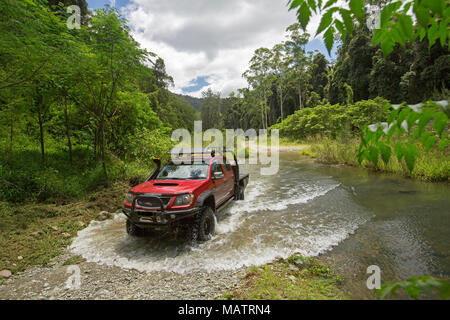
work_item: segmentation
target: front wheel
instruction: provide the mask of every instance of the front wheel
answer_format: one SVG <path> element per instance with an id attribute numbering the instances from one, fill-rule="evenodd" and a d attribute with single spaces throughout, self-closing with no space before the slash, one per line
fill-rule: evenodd
<path id="1" fill-rule="evenodd" d="M 216 221 L 213 210 L 209 207 L 204 208 L 198 215 L 195 220 L 192 236 L 192 240 L 205 241 L 210 239 L 214 236 L 215 232 Z"/>
<path id="2" fill-rule="evenodd" d="M 136 237 L 142 236 L 144 235 L 144 231 L 140 228 L 138 227 L 134 224 L 128 219 L 127 218 L 126 225 L 126 230 L 128 235 Z"/>

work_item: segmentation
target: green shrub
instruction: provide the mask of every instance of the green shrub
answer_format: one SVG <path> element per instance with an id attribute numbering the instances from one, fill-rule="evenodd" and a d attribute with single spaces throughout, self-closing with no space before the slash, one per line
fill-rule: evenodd
<path id="1" fill-rule="evenodd" d="M 366 125 L 368 125 L 384 121 L 387 119 L 389 113 L 389 109 L 386 105 L 389 103 L 386 99 L 379 97 L 372 100 L 365 100 L 359 101 L 349 106 L 346 111 L 350 118 L 352 127 L 355 128 L 362 129 Z"/>
<path id="2" fill-rule="evenodd" d="M 383 284 L 381 288 L 377 290 L 380 299 L 384 299 L 390 295 L 395 296 L 399 290 L 405 290 L 406 292 L 412 299 L 416 300 L 420 298 L 421 293 L 433 291 L 437 291 L 440 295 L 441 299 L 446 300 L 450 299 L 450 282 L 433 278 L 433 277 L 425 275 L 425 276 L 416 277 L 412 277 L 404 281 L 396 282 L 390 282 Z"/>
<path id="3" fill-rule="evenodd" d="M 364 100 L 348 106 L 325 104 L 327 105 L 319 105 L 313 108 L 305 108 L 297 111 L 280 123 L 274 125 L 270 129 L 276 129 L 280 130 L 280 137 L 298 140 L 305 139 L 312 136 L 319 135 L 335 139 L 344 136 L 351 136 L 352 132 L 366 125 L 380 121 L 387 117 L 388 112 L 385 106 L 389 101 L 378 97 L 373 100 Z"/>

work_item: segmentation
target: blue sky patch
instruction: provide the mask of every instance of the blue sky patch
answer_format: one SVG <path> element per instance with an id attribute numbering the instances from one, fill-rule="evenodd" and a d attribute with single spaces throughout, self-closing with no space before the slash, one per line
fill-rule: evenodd
<path id="1" fill-rule="evenodd" d="M 195 79 L 192 79 L 187 87 L 183 87 L 182 90 L 185 94 L 186 93 L 196 92 L 209 85 L 211 84 L 208 81 L 207 83 L 208 76 L 200 76 Z"/>
<path id="2" fill-rule="evenodd" d="M 337 57 L 337 49 L 336 44 L 333 48 L 331 52 L 331 58 L 330 55 L 329 55 L 324 43 L 323 39 L 319 39 L 318 38 L 311 40 L 306 46 L 306 51 L 312 51 L 317 50 L 325 56 L 327 60 L 331 61 L 329 60 L 335 61 Z"/>
<path id="3" fill-rule="evenodd" d="M 114 1 L 106 0 L 88 0 L 88 7 L 91 9 L 95 9 L 104 8 L 105 5 L 111 5 L 111 3 L 114 3 Z M 115 5 L 118 8 L 120 8 L 129 4 L 131 2 L 128 0 L 115 0 Z"/>

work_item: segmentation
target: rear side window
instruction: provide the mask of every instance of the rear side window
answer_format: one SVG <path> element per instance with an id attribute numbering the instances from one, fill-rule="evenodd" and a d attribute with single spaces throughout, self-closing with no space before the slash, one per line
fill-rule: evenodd
<path id="1" fill-rule="evenodd" d="M 223 173 L 222 167 L 220 163 L 216 162 L 215 161 L 212 165 L 212 169 L 211 172 L 213 173 L 218 172 Z"/>

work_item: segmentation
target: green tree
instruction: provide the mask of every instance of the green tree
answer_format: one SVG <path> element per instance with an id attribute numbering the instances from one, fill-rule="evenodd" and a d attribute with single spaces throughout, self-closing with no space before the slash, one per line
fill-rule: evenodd
<path id="1" fill-rule="evenodd" d="M 317 52 L 314 56 L 308 68 L 309 78 L 309 83 L 311 90 L 318 94 L 321 98 L 325 97 L 325 88 L 328 82 L 328 62 L 323 54 Z"/>
<path id="2" fill-rule="evenodd" d="M 287 49 L 290 56 L 290 63 L 291 67 L 295 70 L 296 74 L 296 78 L 298 94 L 299 105 L 299 109 L 303 109 L 303 102 L 306 91 L 307 84 L 309 80 L 309 76 L 307 72 L 307 68 L 309 63 L 308 57 L 305 51 L 305 47 L 308 42 L 310 37 L 308 33 L 303 33 L 300 24 L 296 23 L 287 28 L 286 31 L 289 32 L 289 39 L 286 43 Z"/>
<path id="3" fill-rule="evenodd" d="M 92 54 L 80 56 L 80 69 L 79 74 L 82 90 L 82 96 L 78 98 L 87 112 L 94 118 L 94 154 L 99 154 L 106 182 L 108 178 L 106 164 L 106 144 L 105 131 L 109 115 L 114 114 L 118 107 L 116 100 L 120 88 L 126 85 L 128 81 L 132 81 L 134 74 L 140 71 L 141 64 L 148 59 L 148 52 L 139 48 L 138 44 L 131 38 L 125 20 L 121 19 L 116 9 L 109 8 L 98 10 L 90 22 L 89 28 L 84 28 L 87 49 Z"/>
<path id="4" fill-rule="evenodd" d="M 388 57 L 385 58 L 380 48 L 372 58 L 372 68 L 370 72 L 369 83 L 369 88 L 370 96 L 374 97 L 378 96 L 382 96 L 395 103 L 399 103 L 408 100 L 408 85 L 402 87 L 400 84 L 404 75 L 409 72 L 413 57 L 414 52 L 409 45 L 405 48 L 397 45 Z"/>
<path id="5" fill-rule="evenodd" d="M 62 44 L 67 40 L 67 29 L 64 23 L 53 14 L 48 8 L 43 5 L 43 1 L 26 1 L 4 0 L 0 2 L 0 14 L 2 18 L 0 22 L 0 91 L 9 88 L 21 86 L 29 84 L 38 76 L 47 73 L 52 66 L 53 61 L 58 53 Z"/>
<path id="6" fill-rule="evenodd" d="M 292 76 L 293 74 L 289 68 L 289 62 L 288 58 L 286 54 L 286 45 L 283 43 L 274 46 L 272 50 L 273 55 L 271 61 L 270 61 L 273 72 L 273 81 L 276 88 L 280 109 L 280 116 L 282 121 L 285 115 L 283 106 L 286 99 L 289 84 L 292 82 Z"/>
<path id="7" fill-rule="evenodd" d="M 373 1 L 380 9 L 379 24 L 373 32 L 372 43 L 380 46 L 385 56 L 389 54 L 397 43 L 403 46 L 408 42 L 413 42 L 417 39 L 423 40 L 426 36 L 430 47 L 439 40 L 441 46 L 447 45 L 450 32 L 448 28 L 450 21 L 450 5 L 449 1 L 435 0 L 420 1 L 416 0 L 388 0 L 384 1 Z M 367 9 L 364 0 L 345 0 L 346 7 L 336 0 L 325 1 L 317 0 L 289 0 L 290 9 L 297 9 L 300 25 L 305 31 L 313 13 L 321 13 L 321 19 L 316 34 L 323 34 L 326 47 L 330 53 L 335 41 L 335 34 L 339 33 L 343 42 L 347 35 L 352 33 L 356 20 L 360 24 L 366 24 Z M 418 21 L 415 26 L 413 21 Z"/>
<path id="8" fill-rule="evenodd" d="M 222 121 L 222 103 L 221 98 L 219 92 L 213 92 L 211 88 L 209 88 L 202 93 L 203 100 L 201 106 L 201 118 L 203 122 L 203 129 L 206 130 L 211 128 L 222 129 L 223 126 Z"/>
<path id="9" fill-rule="evenodd" d="M 255 91 L 256 95 L 258 98 L 257 103 L 260 107 L 261 115 L 261 120 L 260 127 L 267 129 L 268 127 L 268 114 L 269 112 L 268 99 L 271 94 L 270 87 L 270 73 L 271 67 L 270 63 L 272 56 L 272 51 L 266 48 L 260 48 L 255 51 L 254 55 L 250 61 L 250 67 L 243 75 L 247 80 L 250 85 Z"/>

